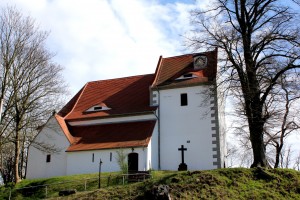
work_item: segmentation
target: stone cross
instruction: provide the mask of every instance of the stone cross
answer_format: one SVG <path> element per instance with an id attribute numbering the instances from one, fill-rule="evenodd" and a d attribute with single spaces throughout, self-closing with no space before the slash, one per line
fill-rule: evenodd
<path id="1" fill-rule="evenodd" d="M 178 169 L 179 171 L 183 171 L 187 170 L 187 166 L 184 162 L 184 151 L 187 151 L 187 148 L 184 148 L 184 145 L 181 145 L 181 148 L 178 148 L 178 151 L 181 151 L 181 156 L 182 160 L 181 164 L 180 164 Z"/>
<path id="2" fill-rule="evenodd" d="M 184 148 L 184 145 L 181 145 L 181 148 L 178 148 L 178 151 L 181 151 L 182 162 L 180 163 L 184 163 L 184 151 L 188 150 L 186 149 L 188 148 Z"/>

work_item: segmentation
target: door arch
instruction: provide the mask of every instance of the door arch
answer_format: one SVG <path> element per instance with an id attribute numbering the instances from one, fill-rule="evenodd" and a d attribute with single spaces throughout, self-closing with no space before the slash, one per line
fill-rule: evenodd
<path id="1" fill-rule="evenodd" d="M 128 172 L 134 172 L 138 171 L 138 153 L 132 153 L 128 154 Z"/>

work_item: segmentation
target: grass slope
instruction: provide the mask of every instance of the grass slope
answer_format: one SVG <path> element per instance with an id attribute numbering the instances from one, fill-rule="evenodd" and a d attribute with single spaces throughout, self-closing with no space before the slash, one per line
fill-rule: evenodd
<path id="1" fill-rule="evenodd" d="M 138 183 L 122 186 L 112 187 L 98 190 L 91 192 L 87 192 L 74 196 L 73 199 L 135 199 L 139 200 L 146 199 L 153 199 L 153 197 L 149 196 L 154 185 L 164 184 L 169 186 L 172 199 L 212 199 L 210 200 L 220 199 L 224 200 L 229 199 L 270 199 L 274 200 L 291 199 L 300 199 L 300 173 L 294 170 L 272 169 L 262 172 L 256 169 L 248 169 L 237 168 L 233 169 L 223 169 L 203 171 L 167 173 L 163 176 L 159 175 L 157 179 L 154 172 L 154 179 L 146 181 L 142 183 Z"/>
<path id="2" fill-rule="evenodd" d="M 231 199 L 300 199 L 300 172 L 294 170 L 278 169 L 261 170 L 256 169 L 231 168 L 233 169 L 224 169 L 200 171 L 186 172 L 153 171 L 153 179 L 142 182 L 123 185 L 114 185 L 99 189 L 89 188 L 94 191 L 81 192 L 64 198 L 62 197 L 57 197 L 57 192 L 52 194 L 53 199 L 111 199 L 134 199 L 138 200 L 143 199 L 154 199 L 150 196 L 153 186 L 162 184 L 169 186 L 172 199 L 223 199 L 221 200 Z M 23 187 L 29 184 L 23 181 L 15 187 Z M 42 181 L 51 182 L 61 178 L 55 178 L 53 179 L 46 179 Z M 82 179 L 87 177 L 81 176 L 72 176 L 72 180 L 78 177 Z M 31 185 L 41 180 L 30 181 Z M 94 177 L 97 175 L 88 175 Z"/>

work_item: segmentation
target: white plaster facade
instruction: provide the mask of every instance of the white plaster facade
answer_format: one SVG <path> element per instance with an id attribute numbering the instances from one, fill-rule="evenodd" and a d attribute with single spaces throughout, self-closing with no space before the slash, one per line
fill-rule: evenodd
<path id="1" fill-rule="evenodd" d="M 161 143 L 161 169 L 166 170 L 178 170 L 179 165 L 181 162 L 181 153 L 178 149 L 183 145 L 188 149 L 184 152 L 185 158 L 185 163 L 187 164 L 188 170 L 211 169 L 217 168 L 217 166 L 212 163 L 218 161 L 213 158 L 213 148 L 218 147 L 213 143 L 214 139 L 211 135 L 216 131 L 211 129 L 215 126 L 211 122 L 211 113 L 216 111 L 210 109 L 210 101 L 205 94 L 210 87 L 203 85 L 201 86 L 188 87 L 182 88 L 159 90 L 160 127 Z M 186 93 L 188 98 L 188 105 L 184 106 L 181 106 L 180 97 L 182 93 Z"/>
<path id="2" fill-rule="evenodd" d="M 67 175 L 67 154 L 65 151 L 69 146 L 70 144 L 59 125 L 55 118 L 56 117 L 51 117 L 45 126 L 37 136 L 34 143 L 29 147 L 27 169 L 27 173 L 26 175 L 28 179 L 37 178 L 43 178 L 56 176 Z M 46 144 L 51 147 L 54 147 L 57 153 L 49 152 L 47 154 L 47 150 L 40 150 L 39 144 Z M 51 155 L 50 162 L 46 162 L 47 155 Z"/>
<path id="3" fill-rule="evenodd" d="M 123 148 L 121 149 L 112 149 L 98 150 L 90 151 L 68 152 L 67 155 L 67 164 L 68 162 L 67 171 L 66 175 L 77 174 L 85 174 L 98 172 L 100 159 L 101 159 L 102 163 L 101 170 L 104 172 L 108 172 L 121 171 L 117 162 L 117 151 L 123 151 L 124 154 L 127 155 L 131 153 L 138 153 L 138 161 L 139 159 L 138 167 L 140 171 L 148 170 L 147 163 L 152 159 L 147 157 L 147 148 L 133 148 L 135 149 L 127 148 Z M 110 154 L 113 155 L 110 160 Z M 93 159 L 93 153 L 94 155 L 94 162 Z"/>
<path id="4" fill-rule="evenodd" d="M 150 141 L 148 147 L 122 148 L 114 149 L 94 150 L 86 151 L 66 152 L 66 150 L 70 144 L 60 127 L 58 123 L 53 116 L 35 139 L 36 143 L 47 144 L 51 146 L 54 145 L 57 152 L 48 153 L 36 148 L 34 144 L 30 146 L 28 156 L 27 179 L 42 178 L 75 174 L 85 174 L 98 172 L 100 159 L 102 160 L 102 172 L 109 172 L 120 171 L 120 168 L 117 162 L 117 151 L 122 151 L 126 155 L 133 153 L 138 153 L 138 171 L 146 171 L 152 169 L 157 169 L 157 139 L 152 139 Z M 153 113 L 152 115 L 144 115 L 128 117 L 122 117 L 120 121 L 125 122 L 130 122 L 144 120 L 157 119 Z M 80 122 L 75 125 L 81 125 L 100 124 L 115 123 L 119 121 L 113 118 L 114 119 L 106 119 L 100 122 L 98 120 L 90 122 Z M 157 138 L 157 123 L 153 132 L 153 137 Z M 47 155 L 51 155 L 51 162 L 46 162 Z M 127 157 L 125 161 L 127 162 Z"/>

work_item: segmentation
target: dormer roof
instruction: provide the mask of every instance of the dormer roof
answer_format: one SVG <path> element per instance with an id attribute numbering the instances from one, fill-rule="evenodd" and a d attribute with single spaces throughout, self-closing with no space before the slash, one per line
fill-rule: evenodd
<path id="1" fill-rule="evenodd" d="M 186 85 L 201 83 L 205 83 L 213 80 L 216 78 L 217 66 L 217 49 L 212 51 L 194 54 L 188 54 L 179 56 L 163 58 L 164 57 L 160 57 L 157 67 L 154 81 L 151 87 L 153 88 L 157 87 L 170 86 L 174 87 L 178 86 L 178 87 Z M 207 66 L 202 69 L 195 69 L 194 64 L 194 57 L 199 55 L 203 55 L 207 57 Z M 177 79 L 187 73 L 192 73 L 198 76 L 192 79 Z"/>

